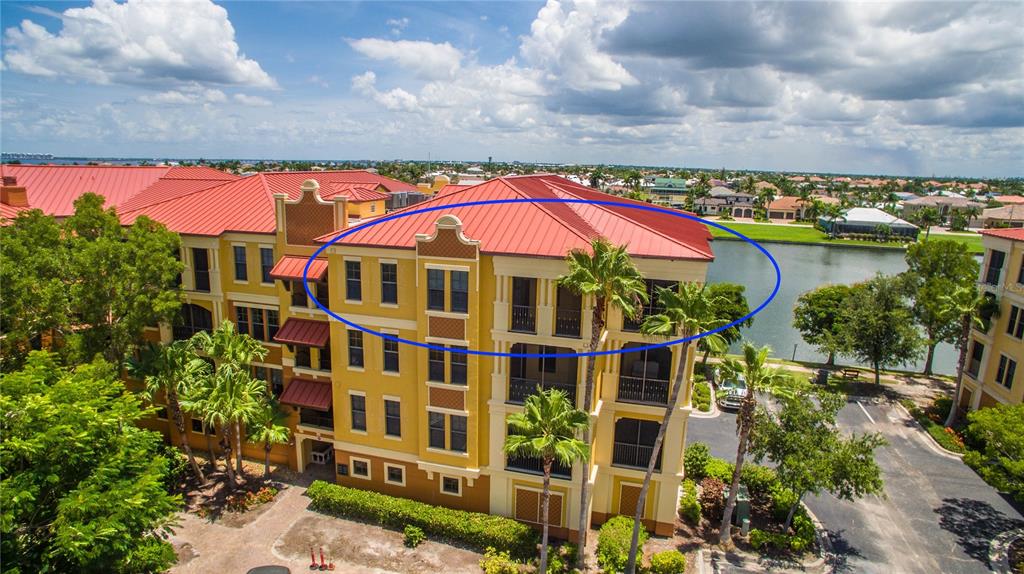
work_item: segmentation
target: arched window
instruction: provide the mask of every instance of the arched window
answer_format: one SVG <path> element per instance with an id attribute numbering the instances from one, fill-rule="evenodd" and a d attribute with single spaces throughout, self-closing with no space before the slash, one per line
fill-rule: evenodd
<path id="1" fill-rule="evenodd" d="M 210 311 L 205 308 L 198 305 L 190 304 L 183 304 L 180 310 L 180 320 L 179 324 L 173 327 L 173 339 L 178 340 L 188 339 L 196 333 L 202 331 L 208 331 L 212 330 L 212 315 Z"/>

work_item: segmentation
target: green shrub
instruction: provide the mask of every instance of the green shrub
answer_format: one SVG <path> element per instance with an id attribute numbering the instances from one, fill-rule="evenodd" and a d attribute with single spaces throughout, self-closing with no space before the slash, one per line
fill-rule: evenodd
<path id="1" fill-rule="evenodd" d="M 577 545 L 570 543 L 565 543 L 560 546 L 554 548 L 549 546 L 547 574 L 569 574 L 574 571 L 572 565 L 575 561 Z"/>
<path id="2" fill-rule="evenodd" d="M 699 411 L 708 412 L 711 410 L 711 391 L 710 386 L 705 382 L 695 384 L 693 399 L 694 405 Z"/>
<path id="3" fill-rule="evenodd" d="M 705 476 L 716 478 L 726 484 L 731 484 L 734 470 L 734 464 L 723 459 L 712 457 L 707 464 L 705 468 Z"/>
<path id="4" fill-rule="evenodd" d="M 791 490 L 777 483 L 772 486 L 769 494 L 772 507 L 773 517 L 778 521 L 784 521 L 789 512 L 790 508 L 797 503 L 798 496 Z"/>
<path id="5" fill-rule="evenodd" d="M 692 525 L 697 525 L 700 519 L 701 513 L 701 506 L 698 498 L 696 486 L 693 480 L 687 478 L 683 482 L 683 492 L 679 502 L 679 516 Z"/>
<path id="6" fill-rule="evenodd" d="M 531 527 L 510 518 L 451 509 L 369 491 L 346 487 L 317 480 L 309 487 L 306 494 L 311 500 L 310 508 L 323 513 L 364 520 L 397 530 L 409 525 L 418 527 L 428 536 L 459 542 L 481 549 L 491 547 L 507 551 L 518 557 L 531 557 L 535 555 L 538 535 Z"/>
<path id="7" fill-rule="evenodd" d="M 744 464 L 741 471 L 741 483 L 747 487 L 749 493 L 752 498 L 762 499 L 770 494 L 772 487 L 778 483 L 777 475 L 773 469 L 755 464 Z"/>
<path id="8" fill-rule="evenodd" d="M 628 558 L 634 521 L 632 518 L 624 516 L 615 516 L 603 524 L 598 532 L 597 551 L 597 558 L 599 566 L 606 572 L 620 572 L 625 568 Z M 637 547 L 642 548 L 649 536 L 642 523 Z"/>
<path id="9" fill-rule="evenodd" d="M 724 510 L 724 501 L 723 497 L 725 488 L 723 481 L 713 477 L 707 477 L 701 483 L 701 493 L 699 503 L 704 517 L 710 521 L 716 521 L 721 520 Z"/>
<path id="10" fill-rule="evenodd" d="M 698 482 L 702 480 L 706 477 L 706 467 L 711 457 L 709 448 L 707 444 L 700 442 L 694 442 L 686 447 L 684 453 L 684 473 L 686 477 Z"/>
<path id="11" fill-rule="evenodd" d="M 651 563 L 648 572 L 651 574 L 684 574 L 687 564 L 686 557 L 681 553 L 675 550 L 668 550 L 654 554 L 651 558 Z"/>
<path id="12" fill-rule="evenodd" d="M 815 538 L 815 528 L 813 523 L 801 506 L 794 517 L 792 525 L 793 534 L 790 539 L 789 548 L 794 552 L 802 552 L 808 549 L 813 545 Z"/>
<path id="13" fill-rule="evenodd" d="M 478 563 L 485 574 L 519 574 L 519 564 L 510 557 L 509 552 L 505 551 L 498 552 L 494 547 L 487 547 L 484 556 Z"/>
<path id="14" fill-rule="evenodd" d="M 173 547 L 170 543 L 155 537 L 147 537 L 146 541 L 133 549 L 119 570 L 119 574 L 148 574 L 154 572 L 164 572 L 177 562 L 177 557 Z"/>
<path id="15" fill-rule="evenodd" d="M 419 527 L 411 525 L 407 525 L 404 529 L 404 545 L 413 549 L 423 542 L 426 538 L 424 531 Z"/>

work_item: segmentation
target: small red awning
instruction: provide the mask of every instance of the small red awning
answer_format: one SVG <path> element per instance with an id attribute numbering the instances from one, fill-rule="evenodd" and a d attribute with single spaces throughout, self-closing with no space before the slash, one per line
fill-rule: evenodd
<path id="1" fill-rule="evenodd" d="M 274 336 L 274 341 L 282 343 L 324 348 L 328 341 L 330 333 L 329 322 L 323 321 L 294 318 L 289 318 Z"/>
<path id="2" fill-rule="evenodd" d="M 283 256 L 275 265 L 270 274 L 272 278 L 277 279 L 293 281 L 301 281 L 303 277 L 303 272 L 308 258 L 293 256 Z M 328 265 L 327 260 L 317 258 L 312 261 L 308 275 L 308 279 L 316 281 L 323 280 L 326 274 Z"/>
<path id="3" fill-rule="evenodd" d="M 327 412 L 332 407 L 332 383 L 305 379 L 294 378 L 289 384 L 279 399 L 280 403 Z"/>

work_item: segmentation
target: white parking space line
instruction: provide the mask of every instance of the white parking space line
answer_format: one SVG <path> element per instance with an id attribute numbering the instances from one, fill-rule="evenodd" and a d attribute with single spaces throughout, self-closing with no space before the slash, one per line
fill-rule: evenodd
<path id="1" fill-rule="evenodd" d="M 861 401 L 857 401 L 857 403 L 860 408 L 864 414 L 873 425 L 876 424 L 875 421 L 865 408 Z"/>

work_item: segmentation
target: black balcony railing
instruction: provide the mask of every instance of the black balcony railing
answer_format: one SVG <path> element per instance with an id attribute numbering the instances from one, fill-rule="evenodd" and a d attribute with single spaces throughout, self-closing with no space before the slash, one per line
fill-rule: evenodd
<path id="1" fill-rule="evenodd" d="M 665 380 L 619 375 L 617 401 L 623 402 L 663 405 L 667 404 L 668 400 L 669 381 Z"/>
<path id="2" fill-rule="evenodd" d="M 510 379 L 509 387 L 508 402 L 514 404 L 523 404 L 527 397 L 536 393 L 539 385 L 543 390 L 553 389 L 558 389 L 567 393 L 568 397 L 575 407 L 576 403 L 576 385 L 571 383 L 552 381 L 541 381 L 514 377 Z"/>
<path id="3" fill-rule="evenodd" d="M 334 430 L 333 412 L 324 412 L 307 409 L 300 409 L 299 424 L 307 426 L 310 426 Z"/>
<path id="4" fill-rule="evenodd" d="M 653 449 L 653 446 L 649 446 L 620 442 L 615 442 L 613 450 L 613 466 L 618 466 L 647 469 Z M 660 470 L 661 466 L 661 453 L 659 453 L 655 468 L 656 470 Z"/>
<path id="5" fill-rule="evenodd" d="M 206 327 L 187 326 L 177 325 L 172 327 L 172 336 L 174 340 L 185 340 L 200 332 L 209 331 L 210 329 Z"/>
<path id="6" fill-rule="evenodd" d="M 577 309 L 569 309 L 557 308 L 555 316 L 555 335 L 579 338 L 581 329 L 581 311 Z"/>
<path id="7" fill-rule="evenodd" d="M 543 475 L 543 461 L 538 457 L 508 455 L 506 459 L 506 469 L 521 472 L 539 475 Z M 557 478 L 570 479 L 572 475 L 571 468 L 562 464 L 556 460 L 552 466 L 552 476 Z"/>
<path id="8" fill-rule="evenodd" d="M 512 305 L 511 314 L 511 330 L 519 332 L 536 333 L 536 310 L 534 306 L 520 305 Z"/>

